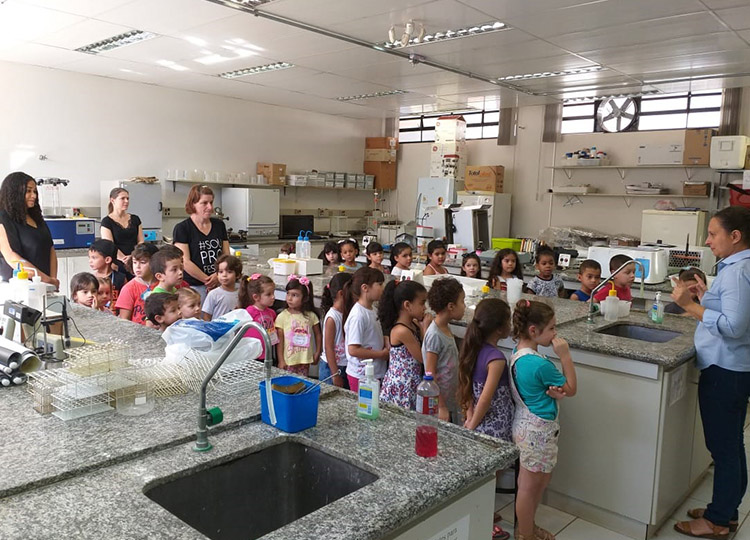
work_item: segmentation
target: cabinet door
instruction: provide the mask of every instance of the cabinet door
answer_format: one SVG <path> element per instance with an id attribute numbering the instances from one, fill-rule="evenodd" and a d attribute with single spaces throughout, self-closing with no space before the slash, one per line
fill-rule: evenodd
<path id="1" fill-rule="evenodd" d="M 68 272 L 68 257 L 58 257 L 58 266 L 57 277 L 60 283 L 59 286 L 59 292 L 65 296 L 65 297 L 69 298 L 69 290 L 70 276 Z"/>
<path id="2" fill-rule="evenodd" d="M 69 287 L 70 281 L 78 272 L 91 272 L 88 261 L 88 256 L 75 256 L 67 258 L 67 281 L 65 285 L 66 294 L 70 299 L 70 292 Z M 62 282 L 61 284 L 61 291 L 62 289 Z"/>

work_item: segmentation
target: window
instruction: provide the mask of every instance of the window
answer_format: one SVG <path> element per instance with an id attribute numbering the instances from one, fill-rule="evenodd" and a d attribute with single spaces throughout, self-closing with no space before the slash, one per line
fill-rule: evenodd
<path id="1" fill-rule="evenodd" d="M 427 115 L 403 117 L 399 119 L 399 143 L 426 142 L 434 141 L 434 130 L 436 122 L 439 117 L 454 114 L 462 114 L 467 122 L 466 140 L 487 139 L 496 139 L 499 131 L 499 111 L 495 109 L 486 111 L 467 111 L 445 112 Z"/>
<path id="2" fill-rule="evenodd" d="M 644 96 L 637 98 L 639 109 L 637 120 L 630 131 L 640 131 L 719 127 L 722 96 L 722 91 L 707 91 L 688 93 Z M 596 111 L 602 100 L 592 100 L 588 101 L 574 101 L 563 105 L 562 133 L 589 133 L 601 131 L 596 121 Z"/>

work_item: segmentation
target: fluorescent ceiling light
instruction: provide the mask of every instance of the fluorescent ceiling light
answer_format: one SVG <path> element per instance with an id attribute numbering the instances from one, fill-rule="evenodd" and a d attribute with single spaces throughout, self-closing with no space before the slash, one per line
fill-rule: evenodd
<path id="1" fill-rule="evenodd" d="M 277 62 L 275 63 L 269 64 L 221 73 L 218 76 L 223 78 L 230 79 L 256 74 L 285 69 L 294 67 L 293 64 L 286 62 Z"/>
<path id="2" fill-rule="evenodd" d="M 136 43 L 157 37 L 157 35 L 146 31 L 134 30 L 116 36 L 75 49 L 78 52 L 96 54 Z"/>
<path id="3" fill-rule="evenodd" d="M 597 66 L 593 66 L 549 72 L 541 72 L 529 74 L 515 75 L 501 77 L 496 80 L 500 81 L 514 81 L 535 79 L 561 76 L 574 75 L 597 72 L 606 69 L 602 66 Z"/>
<path id="4" fill-rule="evenodd" d="M 379 43 L 375 47 L 396 48 L 400 48 L 404 46 L 412 46 L 443 41 L 467 37 L 511 29 L 506 24 L 499 21 L 492 21 L 487 23 L 472 26 L 455 30 L 440 31 L 417 36 L 409 40 L 408 44 L 402 45 L 401 40 Z"/>
<path id="5" fill-rule="evenodd" d="M 336 98 L 339 101 L 347 101 L 362 100 L 372 98 L 382 97 L 407 93 L 407 91 L 399 90 L 391 90 L 387 91 L 384 91 L 366 94 L 357 95 L 340 97 Z"/>
<path id="6" fill-rule="evenodd" d="M 569 103 L 581 101 L 602 100 L 604 99 L 615 98 L 639 97 L 649 95 L 660 94 L 659 90 L 654 89 L 652 90 L 645 90 L 641 92 L 606 95 L 597 95 L 593 94 L 584 96 L 584 95 L 573 97 L 563 99 L 563 103 Z M 583 92 L 579 93 L 583 95 Z"/>

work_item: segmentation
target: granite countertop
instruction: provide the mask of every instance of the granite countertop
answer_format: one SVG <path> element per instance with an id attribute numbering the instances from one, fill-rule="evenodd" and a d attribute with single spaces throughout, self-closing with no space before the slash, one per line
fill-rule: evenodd
<path id="1" fill-rule="evenodd" d="M 401 527 L 475 483 L 492 477 L 495 470 L 508 467 L 518 455 L 513 445 L 478 435 L 441 422 L 438 457 L 429 461 L 414 455 L 414 414 L 388 407 L 381 409 L 381 418 L 374 422 L 356 417 L 354 395 L 337 389 L 332 395 L 321 399 L 317 426 L 294 435 L 287 435 L 259 421 L 217 434 L 212 427 L 211 441 L 215 448 L 209 453 L 196 453 L 188 443 L 154 452 L 140 458 L 97 470 L 4 499 L 0 505 L 0 527 L 4 537 L 51 538 L 206 538 L 142 494 L 144 487 L 160 478 L 188 473 L 191 469 L 234 459 L 288 439 L 318 448 L 375 473 L 379 478 L 373 483 L 267 535 L 266 539 L 315 538 L 365 540 L 379 538 Z M 160 423 L 150 414 L 140 419 L 140 425 Z M 28 456 L 31 464 L 39 456 Z"/>

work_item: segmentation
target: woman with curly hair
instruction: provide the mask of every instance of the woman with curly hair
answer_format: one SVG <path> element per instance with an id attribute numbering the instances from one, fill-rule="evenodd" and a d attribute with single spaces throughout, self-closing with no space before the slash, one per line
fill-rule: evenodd
<path id="1" fill-rule="evenodd" d="M 26 269 L 32 268 L 36 270 L 44 282 L 52 284 L 58 289 L 59 283 L 57 276 L 57 259 L 51 234 L 42 216 L 35 179 L 24 172 L 14 172 L 5 177 L 0 188 L 0 274 L 4 280 L 10 279 L 16 262 L 21 261 Z"/>

